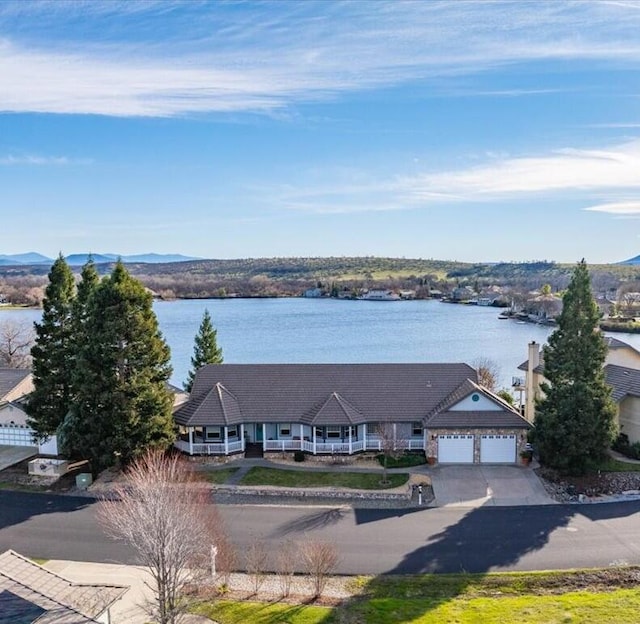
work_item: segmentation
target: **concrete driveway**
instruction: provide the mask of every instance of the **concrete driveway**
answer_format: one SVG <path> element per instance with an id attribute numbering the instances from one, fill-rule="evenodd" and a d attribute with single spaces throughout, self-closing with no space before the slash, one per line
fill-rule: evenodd
<path id="1" fill-rule="evenodd" d="M 32 457 L 38 455 L 38 447 L 32 447 L 1 445 L 0 446 L 0 470 L 3 470 L 24 460 Z"/>
<path id="2" fill-rule="evenodd" d="M 473 507 L 556 504 L 556 501 L 549 497 L 541 482 L 531 468 L 522 466 L 502 465 L 447 465 L 434 467 L 430 472 L 435 499 L 433 504 L 440 507 L 447 506 Z"/>

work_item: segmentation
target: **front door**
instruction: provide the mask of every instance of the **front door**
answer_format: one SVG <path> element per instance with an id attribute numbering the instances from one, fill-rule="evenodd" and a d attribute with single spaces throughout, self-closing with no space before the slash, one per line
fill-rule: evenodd
<path id="1" fill-rule="evenodd" d="M 262 442 L 263 440 L 263 425 L 264 424 L 260 423 L 255 425 L 256 437 L 256 442 Z"/>

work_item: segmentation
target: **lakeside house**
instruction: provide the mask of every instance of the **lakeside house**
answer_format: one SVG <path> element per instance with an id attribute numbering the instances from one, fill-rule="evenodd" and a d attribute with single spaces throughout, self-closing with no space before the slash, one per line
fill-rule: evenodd
<path id="1" fill-rule="evenodd" d="M 515 409 L 478 383 L 476 370 L 465 364 L 222 364 L 205 366 L 197 372 L 189 400 L 173 414 L 181 432 L 176 447 L 190 455 L 212 455 L 290 453 L 301 451 L 319 458 L 381 451 L 390 435 L 396 448 L 422 452 L 441 463 L 513 463 L 526 442 L 526 433 L 531 426 Z"/>
<path id="2" fill-rule="evenodd" d="M 614 389 L 612 395 L 618 409 L 617 422 L 620 432 L 627 435 L 631 443 L 640 442 L 640 352 L 630 345 L 614 337 L 606 336 L 607 353 L 604 364 L 605 381 Z M 544 355 L 541 345 L 534 341 L 528 344 L 528 359 L 517 368 L 526 372 L 523 382 L 516 377 L 519 389 L 524 385 L 524 416 L 528 422 L 535 424 L 535 401 L 543 396 L 541 385 L 545 381 L 544 372 Z"/>

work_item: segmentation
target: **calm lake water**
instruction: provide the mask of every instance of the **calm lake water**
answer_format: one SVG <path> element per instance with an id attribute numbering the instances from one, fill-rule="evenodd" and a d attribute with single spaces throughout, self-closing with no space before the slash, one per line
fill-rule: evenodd
<path id="1" fill-rule="evenodd" d="M 205 309 L 210 311 L 226 363 L 355 363 L 378 362 L 466 362 L 472 364 L 481 357 L 496 361 L 500 371 L 500 385 L 510 386 L 512 375 L 522 375 L 516 368 L 527 356 L 527 344 L 532 340 L 544 343 L 551 328 L 497 318 L 501 311 L 495 308 L 446 304 L 436 301 L 371 302 L 322 299 L 287 298 L 272 299 L 185 300 L 170 302 L 155 302 L 154 307 L 163 333 L 171 349 L 174 372 L 171 381 L 180 386 L 186 377 L 193 349 L 193 341 Z M 33 310 L 5 310 L 0 313 L 0 322 L 7 318 L 38 320 L 41 312 Z M 640 349 L 640 335 L 614 334 L 620 339 Z"/>

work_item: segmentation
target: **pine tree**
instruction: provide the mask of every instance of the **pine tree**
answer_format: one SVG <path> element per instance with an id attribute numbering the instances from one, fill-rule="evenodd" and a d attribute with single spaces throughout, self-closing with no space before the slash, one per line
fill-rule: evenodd
<path id="1" fill-rule="evenodd" d="M 77 290 L 72 310 L 73 320 L 73 327 L 74 349 L 77 355 L 91 338 L 87 331 L 88 308 L 90 299 L 94 293 L 100 281 L 100 279 L 91 255 L 81 270 L 81 279 L 77 286 Z"/>
<path id="2" fill-rule="evenodd" d="M 32 363 L 34 390 L 31 394 L 26 408 L 28 415 L 28 423 L 40 437 L 44 438 L 54 434 L 69 410 L 72 392 L 72 380 L 75 358 L 73 334 L 72 311 L 75 294 L 75 281 L 71 270 L 61 253 L 53 264 L 49 274 L 49 283 L 45 291 L 42 319 L 40 323 L 35 323 L 36 339 L 32 352 Z"/>
<path id="3" fill-rule="evenodd" d="M 217 346 L 217 333 L 212 324 L 209 312 L 205 309 L 199 329 L 194 340 L 194 354 L 191 360 L 191 370 L 189 371 L 187 380 L 183 385 L 185 390 L 191 391 L 195 375 L 198 369 L 207 364 L 219 364 L 223 363 L 222 349 Z"/>
<path id="4" fill-rule="evenodd" d="M 594 463 L 603 458 L 613 438 L 616 408 L 611 396 L 611 389 L 605 382 L 603 366 L 607 350 L 603 335 L 598 329 L 599 312 L 592 295 L 589 274 L 586 263 L 583 259 L 576 267 L 563 300 L 563 310 L 557 320 L 558 327 L 551 335 L 544 349 L 544 374 L 547 381 L 542 387 L 545 397 L 539 401 L 536 409 L 535 430 L 535 439 L 542 463 L 567 473 L 582 474 Z"/>
<path id="5" fill-rule="evenodd" d="M 113 464 L 120 458 L 126 462 L 148 447 L 167 448 L 175 438 L 172 416 L 172 397 L 166 385 L 171 373 L 169 349 L 159 331 L 156 317 L 152 309 L 152 297 L 139 282 L 129 275 L 122 263 L 118 261 L 111 275 L 96 286 L 88 301 L 86 321 L 88 340 L 80 349 L 75 379 L 76 399 L 73 408 L 61 427 L 61 444 L 65 452 L 73 457 L 85 457 L 91 459 L 93 469 L 97 471 Z"/>

